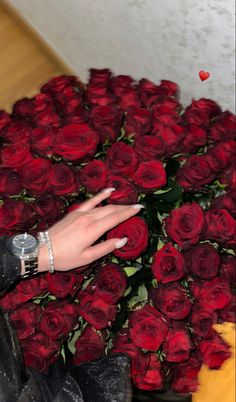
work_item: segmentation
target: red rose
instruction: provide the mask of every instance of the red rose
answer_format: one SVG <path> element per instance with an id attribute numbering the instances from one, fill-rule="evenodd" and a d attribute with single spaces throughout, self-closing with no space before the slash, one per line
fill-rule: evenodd
<path id="1" fill-rule="evenodd" d="M 48 290 L 57 298 L 63 298 L 70 294 L 74 288 L 78 289 L 79 286 L 83 279 L 83 276 L 76 275 L 72 272 L 57 272 L 52 275 L 49 273 L 46 274 L 46 277 L 48 285 Z"/>
<path id="2" fill-rule="evenodd" d="M 192 154 L 196 152 L 198 148 L 206 145 L 207 141 L 207 136 L 206 131 L 197 125 L 195 124 L 189 124 L 186 128 L 185 132 L 185 136 L 183 140 L 180 145 L 180 149 L 185 153 Z"/>
<path id="3" fill-rule="evenodd" d="M 17 332 L 17 335 L 20 340 L 23 340 L 29 337 L 35 333 L 35 329 L 38 321 L 41 310 L 39 306 L 40 305 L 38 305 L 34 303 L 26 303 L 21 306 L 15 311 L 10 314 L 10 318 Z"/>
<path id="4" fill-rule="evenodd" d="M 199 242 L 200 235 L 202 231 L 204 223 L 204 212 L 200 205 L 194 202 L 192 203 L 186 203 L 182 205 L 182 206 L 171 211 L 169 216 L 165 220 L 165 229 L 167 233 L 180 247 L 185 248 L 190 247 L 190 246 Z"/>
<path id="5" fill-rule="evenodd" d="M 142 353 L 140 349 L 136 346 L 128 339 L 128 335 L 123 328 L 119 333 L 118 337 L 114 338 L 114 344 L 113 348 L 112 353 L 125 353 L 130 357 L 131 361 L 131 375 L 134 383 L 136 384 L 136 380 L 139 384 L 147 371 L 147 368 L 150 361 L 146 354 Z"/>
<path id="6" fill-rule="evenodd" d="M 230 165 L 221 173 L 221 174 L 219 178 L 219 182 L 228 186 L 227 190 L 230 189 L 233 191 L 235 190 L 236 186 L 236 168 L 234 163 Z"/>
<path id="7" fill-rule="evenodd" d="M 99 139 L 98 134 L 93 130 L 85 123 L 81 124 L 69 124 L 60 129 L 56 136 L 54 148 L 56 153 L 66 159 L 71 161 L 86 158 L 95 154 L 97 146 Z"/>
<path id="8" fill-rule="evenodd" d="M 25 203 L 24 201 L 11 199 L 6 199 L 2 205 L 0 205 L 0 228 L 4 230 L 23 230 L 26 226 L 30 227 L 30 224 L 34 223 L 35 219 L 35 215 L 31 203 Z"/>
<path id="9" fill-rule="evenodd" d="M 182 330 L 169 329 L 167 336 L 163 344 L 163 350 L 166 356 L 166 360 L 170 362 L 177 363 L 188 360 L 189 358 L 192 345 L 191 341 L 186 331 Z"/>
<path id="10" fill-rule="evenodd" d="M 222 365 L 226 359 L 227 359 L 231 356 L 231 352 L 229 351 L 230 345 L 228 345 L 216 332 L 214 338 L 205 340 L 202 340 L 199 344 L 199 348 L 201 352 L 203 359 L 203 363 L 207 365 L 210 369 L 219 369 Z"/>
<path id="11" fill-rule="evenodd" d="M 236 282 L 236 257 L 232 255 L 228 254 L 229 255 L 222 255 L 221 257 L 221 261 L 220 272 L 226 276 L 231 284 L 234 285 Z"/>
<path id="12" fill-rule="evenodd" d="M 233 322 L 231 323 L 236 323 L 236 295 L 232 295 L 232 297 L 231 301 L 224 309 L 220 311 L 220 318 L 222 321 Z"/>
<path id="13" fill-rule="evenodd" d="M 187 110 L 195 111 L 196 110 L 207 114 L 210 119 L 214 117 L 215 117 L 221 113 L 221 109 L 219 105 L 214 101 L 210 99 L 200 98 L 202 99 L 197 100 L 193 100 L 190 106 L 188 106 Z"/>
<path id="14" fill-rule="evenodd" d="M 155 253 L 153 257 L 152 270 L 154 275 L 158 282 L 165 283 L 172 282 L 180 279 L 184 276 L 185 272 L 184 265 L 184 259 L 182 255 L 176 248 L 172 246 L 172 243 L 167 243 L 169 244 L 163 246 L 160 250 Z"/>
<path id="15" fill-rule="evenodd" d="M 213 333 L 213 324 L 217 323 L 217 316 L 216 312 L 213 311 L 202 307 L 197 304 L 195 304 L 192 311 L 190 321 L 191 321 L 192 327 L 196 335 L 203 338 L 209 338 Z"/>
<path id="16" fill-rule="evenodd" d="M 33 109 L 33 99 L 32 99 L 25 97 L 15 102 L 12 109 L 12 113 L 14 117 L 23 117 L 21 118 L 27 117 L 25 118 L 30 117 L 31 114 Z"/>
<path id="17" fill-rule="evenodd" d="M 208 159 L 204 156 L 192 155 L 187 161 L 182 168 L 178 170 L 176 178 L 178 184 L 188 191 L 196 191 L 202 189 L 203 186 L 210 183 L 215 179 L 216 175 L 208 161 Z"/>
<path id="18" fill-rule="evenodd" d="M 7 126 L 5 130 L 4 128 L 4 138 L 6 138 L 7 142 L 11 142 L 12 144 L 17 143 L 17 144 L 22 143 L 20 144 L 26 143 L 26 145 L 29 141 L 30 135 L 32 128 L 30 124 L 26 121 L 24 120 L 16 121 L 12 120 Z"/>
<path id="19" fill-rule="evenodd" d="M 204 238 L 217 241 L 221 244 L 226 244 L 234 239 L 236 231 L 236 222 L 226 209 L 216 209 L 212 208 L 206 212 L 205 217 L 205 227 Z"/>
<path id="20" fill-rule="evenodd" d="M 92 294 L 84 293 L 83 298 L 81 294 L 81 298 L 78 310 L 80 315 L 86 320 L 93 326 L 97 329 L 101 329 L 109 326 L 111 322 L 115 319 L 117 307 L 113 305 L 108 305 L 105 301 L 100 298 L 98 298 Z"/>
<path id="21" fill-rule="evenodd" d="M 49 108 L 54 109 L 55 107 L 55 102 L 54 98 L 51 94 L 43 93 L 38 93 L 33 99 L 33 107 L 32 114 L 36 114 L 43 111 L 48 109 Z"/>
<path id="22" fill-rule="evenodd" d="M 182 120 L 183 122 L 187 122 L 189 124 L 195 124 L 199 126 L 204 129 L 206 129 L 209 127 L 209 123 L 210 119 L 208 114 L 205 112 L 198 109 L 196 109 L 192 110 L 189 106 L 185 111 L 182 116 Z"/>
<path id="23" fill-rule="evenodd" d="M 92 284 L 92 288 L 95 288 L 94 292 L 94 296 L 102 299 L 108 304 L 116 304 L 124 294 L 127 284 L 127 278 L 125 273 L 123 269 L 119 265 L 111 263 L 107 263 L 100 268 L 96 273 L 95 278 Z"/>
<path id="24" fill-rule="evenodd" d="M 38 296 L 43 293 L 42 290 L 39 285 L 39 279 L 40 278 L 37 277 L 29 279 L 19 282 L 13 290 L 13 291 L 9 292 L 0 299 L 0 303 L 4 310 L 11 312 L 15 311 L 17 307 L 21 306 L 24 303 L 30 300 L 34 297 Z"/>
<path id="25" fill-rule="evenodd" d="M 82 105 L 82 94 L 77 92 L 72 88 L 67 88 L 62 92 L 64 93 L 59 93 L 55 95 L 55 99 L 57 110 L 61 116 L 69 115 L 74 112 L 76 108 Z"/>
<path id="26" fill-rule="evenodd" d="M 230 289 L 229 284 L 225 277 L 216 277 L 209 281 L 203 281 L 199 290 L 199 293 L 197 297 L 199 303 L 203 308 L 212 310 L 216 310 L 225 308 L 230 302 L 232 297 Z"/>
<path id="27" fill-rule="evenodd" d="M 215 209 L 226 209 L 235 219 L 236 217 L 236 198 L 234 193 L 227 192 L 227 193 L 213 199 L 211 205 L 212 208 Z"/>
<path id="28" fill-rule="evenodd" d="M 211 147 L 206 155 L 208 164 L 210 165 L 213 171 L 217 172 L 221 171 L 228 166 L 233 159 L 236 151 L 236 142 L 232 140 L 227 140 L 229 141 L 221 141 Z"/>
<path id="29" fill-rule="evenodd" d="M 165 185 L 166 183 L 166 173 L 164 168 L 162 162 L 156 160 L 152 160 L 152 161 L 145 162 L 141 162 L 138 168 L 134 174 L 133 177 L 134 180 L 139 187 L 141 191 L 148 192 L 150 192 L 150 190 L 157 189 Z"/>
<path id="30" fill-rule="evenodd" d="M 134 173 L 137 167 L 138 163 L 138 158 L 136 153 L 132 147 L 122 142 L 115 142 L 109 149 L 106 156 L 106 163 L 107 167 L 115 173 L 123 174 L 126 175 L 130 175 Z"/>
<path id="31" fill-rule="evenodd" d="M 54 151 L 55 131 L 50 127 L 39 127 L 31 131 L 30 143 L 32 150 L 42 156 L 52 155 Z"/>
<path id="32" fill-rule="evenodd" d="M 60 117 L 54 108 L 50 106 L 48 106 L 48 108 L 43 110 L 32 116 L 32 121 L 34 125 L 40 126 L 44 127 L 51 126 L 56 128 L 60 126 L 61 123 L 60 118 Z"/>
<path id="33" fill-rule="evenodd" d="M 19 170 L 33 159 L 33 155 L 31 155 L 28 144 L 22 143 L 23 144 L 19 143 L 21 142 L 13 144 L 7 145 L 2 148 L 0 152 L 0 158 L 2 163 L 2 167 L 6 167 L 13 168 L 17 170 Z"/>
<path id="34" fill-rule="evenodd" d="M 18 173 L 11 169 L 7 168 L 0 168 L 0 194 L 7 195 L 14 195 L 19 194 L 22 189 L 23 189 L 22 186 L 20 178 Z"/>
<path id="35" fill-rule="evenodd" d="M 126 89 L 123 93 L 121 97 L 119 99 L 119 107 L 125 111 L 129 109 L 130 108 L 139 108 L 142 106 L 138 91 L 134 88 L 130 89 Z"/>
<path id="36" fill-rule="evenodd" d="M 212 126 L 211 126 L 209 135 L 212 141 L 217 141 L 229 139 L 235 139 L 235 138 L 236 116 L 231 113 L 232 112 L 226 111 L 217 116 L 217 117 L 213 122 Z"/>
<path id="37" fill-rule="evenodd" d="M 41 158 L 35 158 L 26 165 L 20 170 L 20 174 L 22 182 L 23 187 L 30 190 L 34 194 L 41 194 L 48 190 L 48 173 L 52 165 L 51 161 Z"/>
<path id="38" fill-rule="evenodd" d="M 180 393 L 188 393 L 197 391 L 198 385 L 199 385 L 198 378 L 198 374 L 201 368 L 202 363 L 201 362 L 196 356 L 192 355 L 188 361 L 174 366 L 174 370 L 172 382 L 171 387 L 175 392 Z"/>
<path id="39" fill-rule="evenodd" d="M 76 193 L 78 191 L 79 185 L 75 171 L 67 165 L 63 163 L 59 163 L 52 166 L 48 174 L 48 185 L 50 189 L 51 192 L 55 195 L 63 195 L 72 193 Z"/>
<path id="40" fill-rule="evenodd" d="M 107 139 L 111 142 L 114 142 L 119 135 L 120 131 L 122 115 L 122 111 L 118 108 L 110 105 L 111 106 L 97 106 L 93 107 L 90 113 L 90 123 L 94 128 L 99 135 L 101 143 L 104 143 Z"/>
<path id="41" fill-rule="evenodd" d="M 151 135 L 141 135 L 135 138 L 134 146 L 134 149 L 142 161 L 149 161 L 156 158 L 159 158 L 165 155 L 165 148 L 162 139 L 155 137 L 157 136 Z"/>
<path id="42" fill-rule="evenodd" d="M 40 372 L 46 372 L 51 364 L 56 360 L 61 348 L 60 342 L 52 340 L 52 338 L 39 331 L 30 338 L 30 343 L 28 339 L 22 343 L 22 347 L 24 356 L 24 361 L 25 365 L 33 368 Z"/>
<path id="43" fill-rule="evenodd" d="M 187 269 L 190 274 L 196 275 L 203 279 L 211 279 L 215 277 L 218 273 L 220 264 L 220 257 L 214 247 L 208 243 L 202 243 L 204 244 L 199 244 L 193 247 L 189 250 L 184 253 L 184 257 Z"/>
<path id="44" fill-rule="evenodd" d="M 132 181 L 125 177 L 119 175 L 113 174 L 108 174 L 107 177 L 106 186 L 107 188 L 114 187 L 117 191 L 113 191 L 107 201 L 108 204 L 122 204 L 126 205 L 130 204 L 134 204 L 137 202 L 138 198 L 138 190 L 137 188 Z"/>
<path id="45" fill-rule="evenodd" d="M 85 100 L 86 103 L 93 106 L 99 105 L 100 106 L 107 106 L 111 105 L 112 107 L 116 103 L 116 99 L 115 95 L 108 93 L 108 90 L 107 83 L 99 82 L 95 82 L 91 81 L 88 85 Z"/>
<path id="46" fill-rule="evenodd" d="M 161 104 L 156 104 L 154 108 L 152 108 L 153 116 L 153 125 L 152 134 L 156 136 L 161 129 L 164 136 L 164 128 L 167 129 L 172 127 L 173 126 L 177 126 L 179 130 L 179 123 L 181 122 L 181 118 L 177 112 L 173 108 L 169 108 L 165 107 L 160 103 Z M 172 140 L 176 142 L 178 142 L 178 137 L 177 139 L 175 135 Z M 184 132 L 181 128 L 181 131 L 184 135 Z M 174 133 L 172 133 L 173 137 Z M 167 138 L 168 140 L 168 135 Z"/>
<path id="47" fill-rule="evenodd" d="M 90 72 L 89 83 L 92 82 L 101 83 L 105 84 L 109 82 L 109 78 L 111 77 L 112 72 L 108 69 L 107 68 L 103 69 L 98 69 L 92 68 L 88 71 Z"/>
<path id="48" fill-rule="evenodd" d="M 163 88 L 167 90 L 167 95 L 170 96 L 178 97 L 179 89 L 178 85 L 174 82 L 167 80 L 161 80 L 161 85 L 160 83 L 159 88 Z"/>
<path id="49" fill-rule="evenodd" d="M 164 146 L 165 152 L 165 156 L 169 158 L 177 153 L 176 151 L 184 138 L 185 131 L 183 127 L 177 124 L 170 125 L 172 126 L 170 127 L 164 127 L 160 128 L 159 126 L 158 130 L 154 122 L 154 127 L 152 131 L 152 134 L 156 136 L 159 140 L 161 140 Z"/>
<path id="50" fill-rule="evenodd" d="M 94 160 L 92 161 L 87 163 L 82 169 L 80 173 L 81 184 L 85 186 L 88 192 L 92 193 L 92 194 L 96 193 L 105 187 L 107 176 L 108 173 L 107 168 L 104 162 L 100 160 Z"/>
<path id="51" fill-rule="evenodd" d="M 146 249 L 148 242 L 148 229 L 147 225 L 143 219 L 136 216 L 131 218 L 120 224 L 110 231 L 109 231 L 107 235 L 107 239 L 116 238 L 120 238 L 127 237 L 128 239 L 127 243 L 120 249 L 113 250 L 113 254 L 117 257 L 124 259 L 134 259 L 141 255 L 142 252 Z"/>
<path id="52" fill-rule="evenodd" d="M 148 109 L 142 108 L 133 107 L 128 109 L 126 117 L 125 128 L 126 136 L 130 136 L 129 135 L 134 133 L 135 137 L 142 135 L 148 134 L 151 130 L 152 124 L 152 113 Z"/>
<path id="53" fill-rule="evenodd" d="M 3 110 L 0 110 L 0 132 L 4 129 L 2 128 L 6 128 L 6 127 L 11 121 L 10 114 Z"/>
<path id="54" fill-rule="evenodd" d="M 73 76 L 69 76 L 61 75 L 63 76 L 58 76 L 53 78 L 41 87 L 41 92 L 52 94 L 62 93 L 64 92 L 66 88 L 70 87 L 71 88 L 79 88 L 80 86 L 77 77 Z"/>
<path id="55" fill-rule="evenodd" d="M 73 364 L 76 365 L 85 362 L 98 359 L 103 357 L 104 353 L 105 345 L 104 340 L 91 326 L 87 326 L 83 331 L 77 340 L 75 344 L 75 349 L 76 347 L 75 353 L 73 357 Z"/>
<path id="56" fill-rule="evenodd" d="M 159 85 L 159 87 L 149 80 L 145 79 L 141 79 L 139 82 L 139 89 L 140 97 L 142 102 L 146 108 L 152 107 L 158 100 L 159 96 L 166 95 L 167 97 L 168 93 L 168 89 L 163 86 L 162 89 Z"/>
<path id="57" fill-rule="evenodd" d="M 161 364 L 156 354 L 152 353 L 148 353 L 146 354 L 145 355 L 146 365 L 146 369 L 144 373 L 143 372 L 137 373 L 134 377 L 132 374 L 132 378 L 134 383 L 136 387 L 142 390 L 149 391 L 154 390 L 158 390 L 163 388 L 164 377 L 162 372 L 161 369 Z"/>
<path id="58" fill-rule="evenodd" d="M 168 117 L 168 115 L 176 116 L 177 120 L 180 122 L 181 120 L 179 116 L 179 111 L 180 111 L 182 107 L 180 103 L 175 99 L 174 98 L 169 96 L 164 95 L 158 97 L 158 101 L 156 104 L 152 105 L 152 110 L 154 117 L 158 119 L 159 116 L 163 115 L 164 119 Z M 163 86 L 158 86 L 161 87 L 163 90 Z"/>
<path id="59" fill-rule="evenodd" d="M 37 328 L 45 334 L 50 338 L 54 340 L 60 339 L 71 332 L 76 324 L 78 312 L 78 305 L 76 304 L 61 303 L 59 300 L 54 302 L 49 302 L 44 308 L 42 314 L 38 323 Z"/>
<path id="60" fill-rule="evenodd" d="M 48 221 L 46 222 L 54 223 L 61 216 L 63 211 L 62 210 L 64 206 L 63 200 L 50 194 L 46 194 L 37 198 L 34 207 L 37 213 L 40 217 L 41 219 L 44 218 Z"/>
<path id="61" fill-rule="evenodd" d="M 129 322 L 130 330 L 130 337 L 133 343 L 137 346 L 143 349 L 151 351 L 157 351 L 165 339 L 168 331 L 168 327 L 160 313 L 156 309 L 149 305 L 145 305 L 144 307 L 140 309 L 133 312 L 130 316 Z"/>
<path id="62" fill-rule="evenodd" d="M 192 308 L 192 305 L 187 295 L 186 296 L 185 288 L 180 285 L 178 282 L 167 285 L 160 284 L 157 288 L 151 290 L 151 297 L 153 300 L 154 304 L 161 312 L 174 320 L 181 320 L 186 318 L 189 314 Z"/>
<path id="63" fill-rule="evenodd" d="M 127 75 L 117 75 L 119 76 L 112 77 L 110 80 L 110 87 L 113 93 L 115 93 L 116 96 L 118 96 L 122 97 L 126 92 L 128 90 L 133 88 L 134 81 L 133 78 Z"/>

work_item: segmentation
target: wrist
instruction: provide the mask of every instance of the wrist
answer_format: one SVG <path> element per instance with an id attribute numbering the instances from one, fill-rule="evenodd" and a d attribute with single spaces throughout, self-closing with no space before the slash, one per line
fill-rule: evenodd
<path id="1" fill-rule="evenodd" d="M 48 252 L 47 247 L 48 246 L 44 245 L 39 249 L 38 262 L 38 272 L 42 272 L 49 271 L 49 267 Z"/>

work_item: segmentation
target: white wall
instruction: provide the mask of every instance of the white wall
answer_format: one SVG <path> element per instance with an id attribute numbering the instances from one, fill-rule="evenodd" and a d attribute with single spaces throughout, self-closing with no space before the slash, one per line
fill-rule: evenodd
<path id="1" fill-rule="evenodd" d="M 186 106 L 193 98 L 208 97 L 218 101 L 223 108 L 234 111 L 234 86 L 235 82 L 234 45 L 235 28 L 234 23 L 234 17 L 235 9 L 234 0 L 9 0 L 48 42 L 77 73 L 83 80 L 87 79 L 89 67 L 94 67 L 98 68 L 109 67 L 117 74 L 129 74 L 137 78 L 145 77 L 157 82 L 161 79 L 168 79 L 176 82 L 180 85 L 182 94 L 181 99 Z M 198 74 L 200 70 L 210 71 L 211 77 L 206 81 L 200 81 Z"/>

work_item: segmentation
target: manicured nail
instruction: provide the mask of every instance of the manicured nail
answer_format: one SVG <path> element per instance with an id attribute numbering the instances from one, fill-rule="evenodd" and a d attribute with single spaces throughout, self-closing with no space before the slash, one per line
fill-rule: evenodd
<path id="1" fill-rule="evenodd" d="M 133 208 L 138 210 L 139 209 L 145 208 L 144 205 L 140 204 L 136 204 L 132 205 Z"/>
<path id="2" fill-rule="evenodd" d="M 112 192 L 116 190 L 115 188 L 106 188 L 108 189 L 104 189 L 100 192 L 104 193 L 108 193 Z"/>
<path id="3" fill-rule="evenodd" d="M 128 239 L 129 238 L 125 237 L 117 241 L 115 245 L 117 247 L 115 248 L 120 248 L 122 247 L 127 243 Z"/>

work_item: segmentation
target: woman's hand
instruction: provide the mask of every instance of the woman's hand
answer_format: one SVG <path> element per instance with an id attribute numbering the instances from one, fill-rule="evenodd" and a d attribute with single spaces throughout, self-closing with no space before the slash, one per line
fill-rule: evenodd
<path id="1" fill-rule="evenodd" d="M 92 246 L 92 244 L 100 238 L 105 233 L 124 221 L 135 215 L 143 206 L 139 204 L 133 205 L 109 205 L 101 207 L 95 207 L 109 196 L 114 189 L 108 189 L 98 194 L 92 198 L 86 201 L 75 210 L 69 213 L 61 220 L 51 227 L 48 231 L 51 241 L 53 250 L 55 265 L 55 269 L 59 271 L 65 271 L 86 265 L 110 253 L 115 249 L 124 246 L 128 239 L 126 238 L 121 239 L 115 238 L 107 240 Z M 39 257 L 39 272 L 41 272 L 49 270 L 49 263 L 47 246 L 43 246 L 40 250 Z"/>

